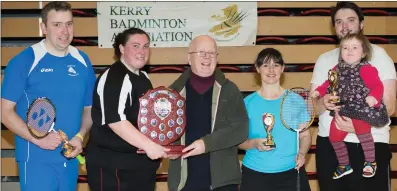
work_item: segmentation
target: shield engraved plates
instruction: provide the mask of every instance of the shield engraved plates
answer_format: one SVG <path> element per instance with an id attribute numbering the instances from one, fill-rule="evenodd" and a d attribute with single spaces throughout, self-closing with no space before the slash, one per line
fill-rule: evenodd
<path id="1" fill-rule="evenodd" d="M 169 89 L 163 86 L 161 86 L 147 92 L 144 96 L 139 99 L 140 105 L 138 120 L 138 127 L 141 132 L 155 142 L 163 146 L 172 149 L 167 153 L 174 153 L 179 154 L 185 146 L 179 145 L 170 145 L 180 138 L 185 131 L 186 122 L 185 111 L 186 106 L 185 102 L 185 98 L 180 95 L 177 91 Z"/>

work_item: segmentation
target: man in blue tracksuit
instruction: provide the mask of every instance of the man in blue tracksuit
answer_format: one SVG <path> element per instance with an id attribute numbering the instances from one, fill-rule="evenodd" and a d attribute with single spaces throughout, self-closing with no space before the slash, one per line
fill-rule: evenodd
<path id="1" fill-rule="evenodd" d="M 40 42 L 27 48 L 10 60 L 5 71 L 4 81 L 2 87 L 2 123 L 15 134 L 16 146 L 16 159 L 18 163 L 21 191 L 48 191 L 52 190 L 67 191 L 76 190 L 78 173 L 78 162 L 74 157 L 82 151 L 82 142 L 92 123 L 90 112 L 91 108 L 93 87 L 95 82 L 95 75 L 88 56 L 74 47 L 69 45 L 73 38 L 73 21 L 70 3 L 62 2 L 50 2 L 42 10 L 42 22 L 40 26 L 46 38 Z M 42 139 L 36 139 L 29 134 L 26 124 L 26 114 L 29 106 L 37 97 L 47 97 L 52 101 L 56 109 L 56 121 L 54 129 L 64 131 L 70 140 L 70 144 L 75 148 L 71 154 L 65 157 L 61 152 L 62 147 L 60 135 L 52 133 Z"/>

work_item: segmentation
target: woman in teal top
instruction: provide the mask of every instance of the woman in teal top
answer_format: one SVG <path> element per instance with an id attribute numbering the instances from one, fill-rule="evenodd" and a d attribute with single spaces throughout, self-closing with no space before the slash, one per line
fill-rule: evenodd
<path id="1" fill-rule="evenodd" d="M 261 88 L 244 99 L 249 118 L 249 132 L 248 139 L 238 147 L 246 151 L 243 161 L 242 172 L 242 181 L 240 189 L 242 191 L 262 190 L 283 191 L 297 190 L 297 186 L 298 168 L 300 179 L 300 191 L 306 191 L 310 189 L 305 169 L 301 168 L 305 162 L 305 156 L 309 149 L 311 144 L 311 138 L 310 131 L 301 132 L 299 138 L 299 153 L 297 153 L 297 147 L 296 132 L 288 129 L 282 123 L 280 117 L 280 105 L 284 94 L 286 90 L 280 86 L 280 78 L 284 69 L 284 62 L 281 53 L 277 50 L 272 48 L 268 48 L 261 51 L 258 55 L 255 63 L 256 71 L 260 74 L 261 82 Z M 267 135 L 266 131 L 264 127 L 263 118 L 263 113 L 271 113 L 274 117 L 274 128 L 270 132 L 277 147 L 273 148 L 264 145 Z"/>

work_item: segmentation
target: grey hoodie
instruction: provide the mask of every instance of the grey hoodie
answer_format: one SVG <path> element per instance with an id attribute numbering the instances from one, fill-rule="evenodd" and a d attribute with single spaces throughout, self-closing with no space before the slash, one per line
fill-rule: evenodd
<path id="1" fill-rule="evenodd" d="M 248 136 L 248 117 L 242 95 L 239 89 L 232 81 L 228 80 L 220 70 L 216 68 L 215 75 L 215 83 L 213 88 L 212 101 L 212 117 L 211 122 L 212 133 L 202 137 L 205 145 L 205 153 L 210 153 L 211 188 L 213 189 L 232 184 L 241 184 L 241 172 L 238 157 L 238 145 L 246 140 Z M 168 175 L 168 186 L 171 191 L 180 191 L 184 186 L 188 177 L 187 161 L 180 158 L 174 160 L 170 160 Z M 191 69 L 187 69 L 169 88 L 176 90 L 184 97 L 186 96 L 185 85 L 189 81 Z M 178 140 L 177 144 L 185 145 L 185 134 Z"/>

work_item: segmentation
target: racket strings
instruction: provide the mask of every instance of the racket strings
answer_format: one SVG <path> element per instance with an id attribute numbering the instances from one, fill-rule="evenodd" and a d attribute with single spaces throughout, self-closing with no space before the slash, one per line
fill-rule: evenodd
<path id="1" fill-rule="evenodd" d="M 314 104 L 310 96 L 310 92 L 308 90 L 301 88 L 293 88 L 288 91 L 284 97 L 281 106 L 281 118 L 285 126 L 290 129 L 295 131 L 299 129 L 301 131 L 306 129 L 310 126 L 313 121 L 315 114 L 315 109 Z"/>
<path id="2" fill-rule="evenodd" d="M 50 102 L 45 99 L 36 99 L 29 108 L 27 118 L 27 124 L 32 133 L 39 137 L 45 136 L 48 132 L 50 129 L 55 118 L 55 110 L 53 106 Z"/>

